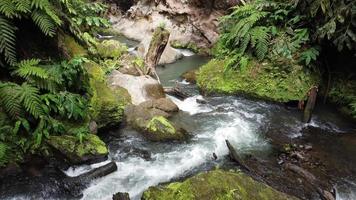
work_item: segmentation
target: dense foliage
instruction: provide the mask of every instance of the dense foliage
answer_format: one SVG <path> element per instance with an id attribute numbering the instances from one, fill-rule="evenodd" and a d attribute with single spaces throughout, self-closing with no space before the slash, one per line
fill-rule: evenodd
<path id="1" fill-rule="evenodd" d="M 255 0 L 255 1 L 234 7 L 229 15 L 222 18 L 221 23 L 221 35 L 214 52 L 215 56 L 220 59 L 226 61 L 225 69 L 225 73 L 232 69 L 237 69 L 242 70 L 255 61 L 273 63 L 276 68 L 272 73 L 285 73 L 289 74 L 293 70 L 291 66 L 300 65 L 307 69 L 311 69 L 317 71 L 331 73 L 325 60 L 325 48 L 331 48 L 336 49 L 342 54 L 346 52 L 353 52 L 348 54 L 355 56 L 356 46 L 356 36 L 354 31 L 356 26 L 356 0 L 291 0 L 287 1 L 273 0 Z M 347 104 L 353 114 L 356 111 L 354 106 L 356 102 L 353 94 L 340 94 L 341 92 L 336 96 L 348 95 L 346 97 L 337 99 L 333 98 L 332 101 L 342 104 Z M 338 90 L 333 89 L 332 94 L 336 94 Z"/>
<path id="2" fill-rule="evenodd" d="M 101 17 L 107 8 L 103 3 L 88 2 L 83 0 L 0 0 L 0 66 L 5 75 L 0 80 L 0 167 L 4 166 L 7 162 L 19 160 L 28 152 L 35 153 L 44 148 L 42 140 L 50 135 L 69 133 L 75 134 L 80 142 L 89 131 L 88 127 L 71 130 L 71 124 L 82 124 L 89 120 L 87 100 L 89 79 L 84 64 L 89 60 L 84 57 L 72 57 L 69 61 L 64 57 L 57 57 L 52 60 L 43 60 L 36 58 L 22 60 L 17 53 L 21 44 L 17 42 L 17 31 L 23 28 L 20 21 L 30 21 L 37 26 L 44 36 L 56 41 L 56 35 L 60 32 L 67 32 L 67 30 L 81 42 L 91 48 L 96 42 L 91 33 L 97 28 L 110 26 L 107 19 Z"/>
<path id="3" fill-rule="evenodd" d="M 269 59 L 277 59 L 281 56 L 291 60 L 300 62 L 308 66 L 317 59 L 319 52 L 318 46 L 323 39 L 333 42 L 340 51 L 346 47 L 351 50 L 355 48 L 356 40 L 353 30 L 356 26 L 354 17 L 354 13 L 356 8 L 355 1 L 340 1 L 300 0 L 288 1 L 266 0 L 257 0 L 252 3 L 235 7 L 232 13 L 222 19 L 222 34 L 219 41 L 217 51 L 219 55 L 228 55 L 234 58 L 234 63 L 230 67 L 236 64 L 245 65 L 248 56 L 255 56 L 258 60 Z"/>

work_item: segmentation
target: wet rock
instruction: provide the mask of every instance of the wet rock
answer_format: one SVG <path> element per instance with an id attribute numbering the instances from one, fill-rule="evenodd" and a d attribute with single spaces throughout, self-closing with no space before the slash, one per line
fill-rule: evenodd
<path id="1" fill-rule="evenodd" d="M 161 186 L 151 187 L 143 193 L 142 200 L 156 200 L 160 199 L 169 200 L 181 199 L 200 200 L 207 200 L 220 199 L 229 200 L 238 199 L 247 200 L 251 199 L 258 200 L 270 199 L 277 200 L 296 200 L 297 198 L 280 192 L 260 182 L 258 182 L 241 172 L 235 172 L 220 170 L 213 170 L 213 171 L 201 173 L 191 178 L 189 178 L 182 182 L 177 182 Z"/>
<path id="2" fill-rule="evenodd" d="M 186 72 L 182 75 L 182 79 L 183 78 L 188 82 L 194 84 L 196 83 L 196 74 L 197 70 L 191 70 Z"/>
<path id="3" fill-rule="evenodd" d="M 151 100 L 147 101 L 140 104 L 141 107 L 150 109 L 151 108 L 155 108 L 161 110 L 165 112 L 170 113 L 178 112 L 179 110 L 178 106 L 171 100 L 167 98 L 159 98 L 161 99 Z"/>
<path id="4" fill-rule="evenodd" d="M 123 149 L 123 151 L 130 155 L 134 155 L 142 158 L 147 161 L 153 159 L 151 158 L 151 154 L 150 152 L 146 150 L 133 147 L 127 147 Z"/>
<path id="5" fill-rule="evenodd" d="M 89 124 L 89 127 L 90 133 L 95 134 L 97 134 L 98 130 L 98 126 L 96 122 L 95 121 L 91 121 Z"/>
<path id="6" fill-rule="evenodd" d="M 112 199 L 115 200 L 130 200 L 129 194 L 127 193 L 117 192 L 119 193 L 114 194 Z"/>
<path id="7" fill-rule="evenodd" d="M 208 102 L 206 100 L 197 98 L 196 101 L 197 103 L 202 104 L 207 104 Z"/>
<path id="8" fill-rule="evenodd" d="M 74 165 L 86 163 L 93 163 L 106 160 L 108 154 L 108 150 L 105 143 L 97 136 L 92 134 L 88 134 L 81 143 L 78 140 L 75 136 L 68 135 L 56 136 L 50 136 L 47 141 L 47 142 L 53 149 L 57 151 L 63 156 L 64 160 Z"/>
<path id="9" fill-rule="evenodd" d="M 0 179 L 4 177 L 13 175 L 21 173 L 22 171 L 21 167 L 18 164 L 14 163 L 10 163 L 5 166 L 7 167 L 1 168 L 0 169 Z"/>
<path id="10" fill-rule="evenodd" d="M 133 104 L 137 105 L 148 100 L 163 98 L 165 97 L 165 94 L 163 88 L 159 83 L 158 81 L 154 79 L 149 76 L 134 76 L 126 74 L 121 73 L 118 71 L 114 70 L 109 77 L 109 80 L 108 80 L 110 87 L 114 88 L 121 87 L 127 90 L 131 97 L 132 101 Z"/>

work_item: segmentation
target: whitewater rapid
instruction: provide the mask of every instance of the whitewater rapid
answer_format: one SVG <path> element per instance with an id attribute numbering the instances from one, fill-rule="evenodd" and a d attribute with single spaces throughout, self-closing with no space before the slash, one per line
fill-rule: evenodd
<path id="1" fill-rule="evenodd" d="M 239 105 L 220 105 L 231 111 L 227 112 L 215 112 L 218 107 L 207 104 L 198 104 L 195 99 L 202 99 L 202 96 L 195 96 L 182 101 L 171 97 L 181 110 L 189 113 L 193 118 L 202 115 L 208 116 L 213 119 L 213 122 L 199 128 L 199 133 L 193 133 L 194 135 L 190 141 L 182 143 L 172 143 L 170 148 L 164 148 L 160 151 L 152 152 L 152 159 L 148 161 L 137 156 L 131 156 L 116 162 L 118 169 L 116 172 L 92 182 L 88 188 L 83 193 L 84 195 L 82 199 L 88 200 L 97 199 L 111 199 L 113 194 L 117 192 L 129 192 L 131 199 L 139 199 L 144 191 L 149 187 L 181 177 L 189 173 L 196 168 L 208 162 L 215 162 L 217 163 L 229 153 L 224 140 L 228 139 L 239 151 L 244 151 L 268 148 L 268 142 L 257 134 L 258 126 L 244 118 L 256 118 L 257 122 L 262 116 L 252 114 L 236 109 Z M 104 164 L 96 164 L 96 166 L 83 166 L 76 168 L 71 168 L 66 171 L 67 175 L 76 176 Z M 132 136 L 126 142 L 131 143 L 140 142 L 141 138 Z M 110 152 L 110 159 L 114 159 L 119 157 L 121 152 Z M 212 156 L 214 152 L 217 156 L 219 161 L 213 161 Z"/>

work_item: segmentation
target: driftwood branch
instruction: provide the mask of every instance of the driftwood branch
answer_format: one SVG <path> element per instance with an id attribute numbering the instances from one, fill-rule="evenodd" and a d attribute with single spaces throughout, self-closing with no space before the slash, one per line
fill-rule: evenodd
<path id="1" fill-rule="evenodd" d="M 229 150 L 229 154 L 231 159 L 237 163 L 240 167 L 248 171 L 251 171 L 249 167 L 244 163 L 243 159 L 241 159 L 236 150 L 231 144 L 228 140 L 225 140 L 227 146 Z"/>
<path id="2" fill-rule="evenodd" d="M 161 27 L 159 27 L 155 29 L 155 30 L 152 37 L 147 54 L 146 53 L 145 61 L 146 67 L 145 74 L 148 75 L 152 76 L 158 80 L 159 82 L 159 78 L 156 71 L 156 66 L 157 66 L 166 46 L 167 46 L 170 34 L 169 31 L 168 31 Z"/>
<path id="3" fill-rule="evenodd" d="M 330 192 L 326 190 L 322 189 L 322 185 L 320 182 L 313 174 L 306 170 L 296 165 L 290 163 L 286 163 L 285 165 L 284 163 L 284 168 L 293 172 L 297 174 L 307 181 L 317 192 L 323 200 L 335 200 L 335 196 Z"/>
<path id="4" fill-rule="evenodd" d="M 314 86 L 309 90 L 308 95 L 308 100 L 306 106 L 304 110 L 304 114 L 303 121 L 305 123 L 309 123 L 311 121 L 312 113 L 314 109 L 316 101 L 318 89 L 317 86 Z"/>

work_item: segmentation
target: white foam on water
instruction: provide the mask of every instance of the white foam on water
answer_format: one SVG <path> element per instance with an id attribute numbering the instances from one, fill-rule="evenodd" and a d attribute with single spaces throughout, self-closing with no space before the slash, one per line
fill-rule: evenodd
<path id="1" fill-rule="evenodd" d="M 63 171 L 67 176 L 71 177 L 75 177 L 87 172 L 88 172 L 94 169 L 105 165 L 111 162 L 110 160 L 106 160 L 106 161 L 89 165 L 73 166 L 68 168 L 67 170 Z"/>
<path id="2" fill-rule="evenodd" d="M 197 114 L 200 113 L 204 113 L 213 111 L 213 107 L 207 104 L 201 104 L 197 102 L 197 99 L 202 100 L 204 100 L 202 96 L 200 95 L 196 95 L 198 96 L 195 96 L 187 98 L 183 101 L 171 96 L 169 96 L 172 100 L 179 108 L 181 110 L 187 112 L 191 115 Z"/>
<path id="3" fill-rule="evenodd" d="M 177 51 L 183 54 L 183 56 L 188 57 L 195 55 L 196 54 L 192 51 L 187 49 L 174 49 Z"/>
<path id="4" fill-rule="evenodd" d="M 111 199 L 113 194 L 117 192 L 129 192 L 131 199 L 139 199 L 143 191 L 150 187 L 160 183 L 169 181 L 174 178 L 178 178 L 186 174 L 205 163 L 212 160 L 212 154 L 215 152 L 219 160 L 229 153 L 224 140 L 228 140 L 241 152 L 251 149 L 257 149 L 269 147 L 267 142 L 256 134 L 257 127 L 253 123 L 246 120 L 238 113 L 231 112 L 227 113 L 230 120 L 220 120 L 218 117 L 213 127 L 204 127 L 204 131 L 199 132 L 189 143 L 176 144 L 170 151 L 153 153 L 153 160 L 147 161 L 141 158 L 135 157 L 130 157 L 119 162 L 117 162 L 118 170 L 114 173 L 94 181 L 84 192 L 83 199 L 87 200 L 98 199 Z M 208 108 L 205 104 L 201 107 L 196 102 L 196 98 L 202 97 L 196 96 L 184 101 L 179 101 L 178 105 L 180 109 L 185 110 L 192 114 L 197 113 L 212 111 L 212 108 Z"/>

